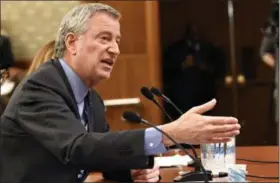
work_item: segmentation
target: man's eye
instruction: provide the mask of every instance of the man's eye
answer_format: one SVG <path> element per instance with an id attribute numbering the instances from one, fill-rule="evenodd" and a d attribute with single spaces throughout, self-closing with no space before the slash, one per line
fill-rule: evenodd
<path id="1" fill-rule="evenodd" d="M 102 36 L 101 39 L 104 40 L 108 40 L 109 38 L 105 36 Z"/>

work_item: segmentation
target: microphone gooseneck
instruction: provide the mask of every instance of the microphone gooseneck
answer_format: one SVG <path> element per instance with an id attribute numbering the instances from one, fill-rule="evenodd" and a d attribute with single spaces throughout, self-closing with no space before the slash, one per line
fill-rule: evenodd
<path id="1" fill-rule="evenodd" d="M 161 92 L 158 88 L 152 87 L 151 90 L 151 92 L 155 95 L 164 99 L 164 101 L 168 103 L 173 106 L 178 113 L 182 115 L 183 113 L 170 99 Z"/>
<path id="2" fill-rule="evenodd" d="M 141 90 L 142 95 L 147 98 L 147 99 L 151 101 L 159 107 L 164 113 L 168 118 L 170 121 L 174 121 L 173 120 L 171 117 L 166 111 L 162 106 L 161 108 L 161 105 L 155 100 L 153 95 L 147 87 L 142 87 Z"/>
<path id="3" fill-rule="evenodd" d="M 123 114 L 122 118 L 127 121 L 135 123 L 143 123 L 154 128 L 163 134 L 169 139 L 180 149 L 186 154 L 190 156 L 195 163 L 201 168 L 202 172 L 201 171 L 197 171 L 185 174 L 180 180 L 176 180 L 175 178 L 175 181 L 203 181 L 207 182 L 210 180 L 212 180 L 212 172 L 210 171 L 206 171 L 204 167 L 202 166 L 201 162 L 186 151 L 182 145 L 176 142 L 176 140 L 175 140 L 165 132 L 160 129 L 156 126 L 144 119 L 135 113 L 130 111 L 125 111 Z"/>
<path id="4" fill-rule="evenodd" d="M 154 101 L 155 100 L 153 94 L 159 97 L 161 97 L 165 100 L 164 101 L 170 104 L 182 115 L 183 113 L 169 98 L 164 95 L 163 94 L 160 90 L 154 87 L 151 88 L 151 91 L 146 91 L 147 90 L 146 88 L 148 87 L 142 87 L 141 89 L 142 94 L 145 95 L 142 93 L 144 92 L 146 97 L 146 95 L 149 96 L 145 98 L 149 98 L 148 97 L 152 99 L 152 97 Z M 198 156 L 193 146 L 194 145 L 188 144 L 190 146 L 195 157 L 196 158 L 198 159 Z M 163 109 L 162 111 L 165 113 L 168 118 L 169 118 L 170 122 L 173 121 L 172 119 L 167 116 L 171 116 Z M 156 106 L 159 106 L 161 110 L 162 108 L 162 107 L 158 105 Z M 143 92 L 142 91 L 142 90 L 146 90 L 144 91 Z"/>

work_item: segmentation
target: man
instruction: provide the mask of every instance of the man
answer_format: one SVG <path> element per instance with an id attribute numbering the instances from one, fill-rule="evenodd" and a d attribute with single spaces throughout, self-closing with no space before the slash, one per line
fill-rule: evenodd
<path id="1" fill-rule="evenodd" d="M 1 28 L 0 43 L 0 72 L 1 82 L 0 89 L 1 93 L 0 98 L 0 114 L 2 115 L 3 112 L 6 106 L 6 102 L 4 97 L 2 96 L 5 95 L 9 94 L 13 91 L 15 84 L 9 80 L 11 78 L 11 80 L 15 74 L 14 70 L 12 66 L 14 65 L 14 59 L 12 51 L 11 44 L 9 37 L 8 37 L 6 32 Z"/>
<path id="2" fill-rule="evenodd" d="M 273 144 L 277 144 L 278 139 L 276 135 L 277 134 L 278 134 L 276 126 L 279 122 L 279 93 L 278 89 L 279 83 L 279 42 L 278 43 L 279 37 L 279 2 L 277 1 L 272 1 L 272 7 L 268 20 L 267 24 L 263 30 L 264 37 L 263 37 L 260 49 L 260 52 L 261 58 L 264 62 L 266 64 L 272 68 L 273 70 L 274 79 L 274 83 L 272 88 L 270 99 L 270 112 L 271 110 L 270 120 L 267 131 L 266 136 L 267 136 L 267 140 L 268 142 Z"/>
<path id="3" fill-rule="evenodd" d="M 1 80 L 2 78 L 1 85 L 0 108 L 0 114 L 2 115 L 3 112 L 6 106 L 6 100 L 5 98 L 10 96 L 15 88 L 16 84 L 17 84 L 19 79 L 21 79 L 24 75 L 24 70 L 15 66 L 14 57 L 12 50 L 11 41 L 7 33 L 2 29 L 4 28 L 0 28 L 1 29 L 0 42 L 0 60 Z"/>
<path id="4" fill-rule="evenodd" d="M 1 28 L 0 43 L 0 69 L 7 69 L 9 74 L 9 79 L 14 80 L 16 80 L 20 78 L 24 75 L 24 71 L 20 68 L 16 67 L 14 64 L 14 54 L 13 56 L 11 41 L 6 31 L 3 30 L 3 28 Z"/>
<path id="5" fill-rule="evenodd" d="M 279 69 L 278 68 L 278 57 L 277 59 L 278 49 L 277 40 L 278 40 L 277 36 L 273 35 L 273 34 L 270 29 L 272 28 L 270 27 L 268 27 L 266 31 L 261 44 L 260 51 L 261 58 L 265 64 L 266 64 L 274 70 L 274 85 L 272 89 L 273 90 L 271 94 L 271 102 L 272 106 L 271 107 L 275 106 L 275 115 L 271 115 L 272 119 L 273 122 L 277 122 L 279 119 L 278 115 L 279 111 L 277 104 L 277 94 L 278 78 Z M 271 136 L 271 132 L 268 132 L 268 136 Z M 274 126 L 273 129 L 275 129 Z"/>
<path id="6" fill-rule="evenodd" d="M 76 7 L 66 14 L 61 23 L 56 40 L 55 58 L 59 58 L 45 63 L 36 71 L 25 79 L 16 89 L 2 117 L 0 125 L 0 182 L 22 183 L 27 182 L 33 183 L 37 182 L 46 183 L 53 182 L 66 183 L 81 182 L 86 175 L 88 171 L 103 171 L 105 178 L 121 181 L 130 181 L 153 182 L 158 181 L 159 172 L 157 167 L 154 167 L 153 155 L 166 152 L 166 146 L 173 145 L 171 141 L 152 128 L 118 132 L 119 133 L 108 132 L 108 126 L 105 120 L 102 102 L 97 93 L 90 89 L 109 77 L 119 54 L 120 34 L 120 15 L 114 8 L 101 4 L 84 4 Z M 213 117 L 199 115 L 215 106 L 216 101 L 212 100 L 206 104 L 193 108 L 174 122 L 160 126 L 164 131 L 181 143 L 199 143 L 226 142 L 233 136 L 238 135 L 240 127 L 235 118 L 229 117 Z"/>
<path id="7" fill-rule="evenodd" d="M 262 41 L 261 47 L 260 49 L 260 53 L 261 57 L 264 62 L 264 63 L 273 68 L 275 68 L 275 64 L 276 48 L 276 42 L 277 38 L 272 35 L 265 35 Z"/>
<path id="8" fill-rule="evenodd" d="M 277 0 L 272 0 L 272 7 L 269 14 L 268 20 L 266 23 L 265 27 L 262 31 L 264 35 L 261 45 L 260 52 L 261 57 L 264 62 L 269 66 L 273 68 L 275 68 L 276 62 L 276 57 L 278 52 L 279 42 L 278 43 L 279 37 L 279 1 Z"/>

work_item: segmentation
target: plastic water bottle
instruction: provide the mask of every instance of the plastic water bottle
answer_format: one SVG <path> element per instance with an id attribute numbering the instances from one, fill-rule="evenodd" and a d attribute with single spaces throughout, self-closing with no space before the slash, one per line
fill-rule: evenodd
<path id="1" fill-rule="evenodd" d="M 207 144 L 202 144 L 201 147 L 201 161 L 205 169 L 213 171 L 219 171 L 219 170 L 223 171 L 226 169 L 226 165 L 231 164 L 235 164 L 236 160 L 235 138 L 233 137 L 230 142 L 225 143 Z"/>
<path id="2" fill-rule="evenodd" d="M 227 143 L 226 154 L 225 159 L 225 163 L 226 165 L 231 164 L 236 164 L 236 142 L 235 137 L 233 137 L 230 142 Z"/>

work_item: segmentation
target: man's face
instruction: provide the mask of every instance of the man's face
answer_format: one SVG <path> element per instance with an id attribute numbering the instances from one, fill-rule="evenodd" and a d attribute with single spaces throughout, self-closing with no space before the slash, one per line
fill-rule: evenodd
<path id="1" fill-rule="evenodd" d="M 77 39 L 76 44 L 76 50 L 75 61 L 76 69 L 78 69 L 81 76 L 86 82 L 87 84 L 94 85 L 100 81 L 105 79 L 109 79 L 114 65 L 120 52 L 119 48 L 120 38 L 120 24 L 118 20 L 104 13 L 98 13 L 94 15 L 90 18 L 86 25 L 88 26 L 87 31 Z"/>

